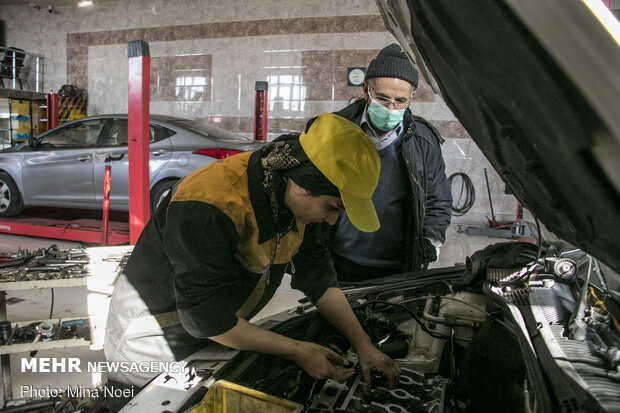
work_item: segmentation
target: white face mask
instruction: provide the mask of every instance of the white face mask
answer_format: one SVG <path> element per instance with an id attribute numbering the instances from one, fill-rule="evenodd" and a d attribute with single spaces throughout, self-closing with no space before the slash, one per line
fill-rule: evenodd
<path id="1" fill-rule="evenodd" d="M 387 131 L 397 126 L 403 119 L 406 108 L 400 109 L 394 109 L 392 110 L 382 105 L 370 96 L 370 103 L 368 106 L 367 112 L 373 125 L 380 130 Z"/>

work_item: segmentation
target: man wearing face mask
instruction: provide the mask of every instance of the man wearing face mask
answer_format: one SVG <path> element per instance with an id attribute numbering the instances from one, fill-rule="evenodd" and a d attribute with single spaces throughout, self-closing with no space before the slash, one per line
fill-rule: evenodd
<path id="1" fill-rule="evenodd" d="M 451 190 L 445 174 L 445 166 L 440 147 L 444 140 L 434 126 L 421 117 L 413 115 L 409 107 L 418 85 L 418 73 L 398 44 L 391 44 L 380 51 L 368 66 L 363 86 L 364 98 L 336 113 L 361 127 L 371 139 L 379 153 L 381 161 L 380 179 L 372 198 L 382 227 L 374 233 L 363 233 L 355 229 L 346 214 L 342 214 L 335 226 L 324 225 L 324 234 L 330 250 L 339 281 L 351 281 L 420 270 L 437 260 L 439 248 L 445 240 L 445 232 L 451 221 Z"/>

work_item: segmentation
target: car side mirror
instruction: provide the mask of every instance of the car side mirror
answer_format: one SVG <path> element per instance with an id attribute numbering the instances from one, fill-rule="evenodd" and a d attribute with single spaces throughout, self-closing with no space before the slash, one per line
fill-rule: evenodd
<path id="1" fill-rule="evenodd" d="M 31 148 L 37 146 L 37 139 L 35 138 L 29 138 L 28 141 L 27 146 Z"/>

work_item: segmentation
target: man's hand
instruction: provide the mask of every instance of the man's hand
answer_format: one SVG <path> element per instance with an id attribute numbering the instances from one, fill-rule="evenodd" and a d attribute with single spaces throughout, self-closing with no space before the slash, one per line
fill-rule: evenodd
<path id="1" fill-rule="evenodd" d="M 297 350 L 295 356 L 291 358 L 312 377 L 318 379 L 332 379 L 342 384 L 347 380 L 355 373 L 354 369 L 347 366 L 349 364 L 347 360 L 333 351 L 315 343 L 301 341 L 297 343 Z"/>
<path id="2" fill-rule="evenodd" d="M 398 382 L 401 372 L 401 368 L 389 357 L 372 345 L 368 345 L 361 349 L 356 349 L 358 356 L 360 365 L 365 382 L 372 386 L 372 380 L 371 371 L 380 371 L 388 381 L 390 389 L 394 389 Z"/>

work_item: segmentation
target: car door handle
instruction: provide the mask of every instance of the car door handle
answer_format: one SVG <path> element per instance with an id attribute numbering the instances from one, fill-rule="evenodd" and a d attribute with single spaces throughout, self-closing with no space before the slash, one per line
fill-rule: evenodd
<path id="1" fill-rule="evenodd" d="M 169 152 L 166 150 L 159 150 L 151 152 L 152 155 L 155 156 L 160 156 L 165 154 Z"/>
<path id="2" fill-rule="evenodd" d="M 92 158 L 88 155 L 84 156 L 82 156 L 77 159 L 81 162 L 85 162 L 91 159 Z"/>
<path id="3" fill-rule="evenodd" d="M 105 162 L 117 161 L 121 161 L 125 157 L 125 153 L 121 153 L 117 155 L 109 154 L 108 153 L 105 159 Z"/>

